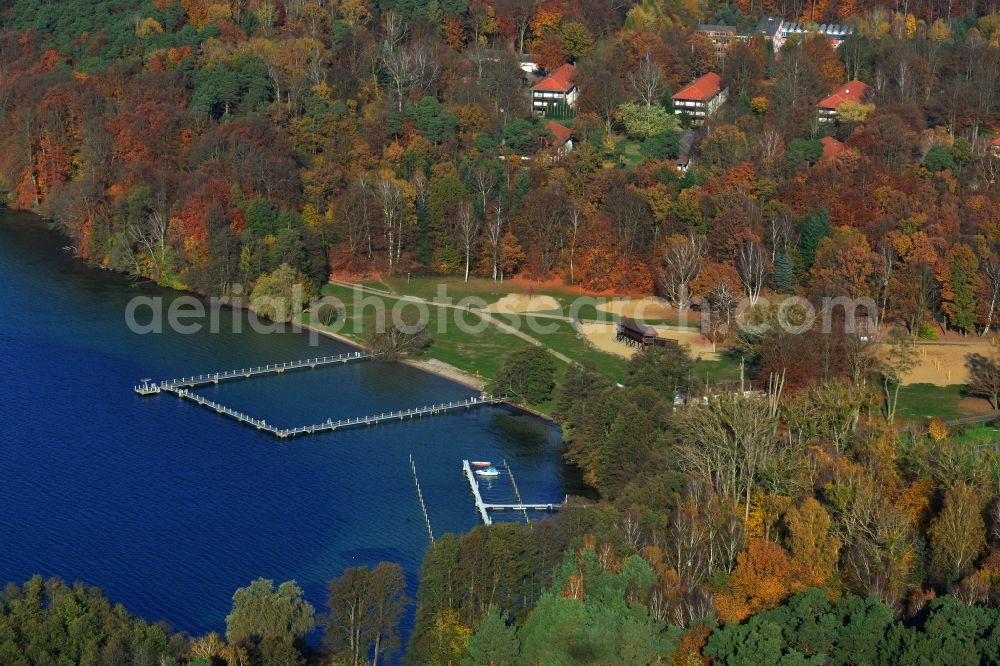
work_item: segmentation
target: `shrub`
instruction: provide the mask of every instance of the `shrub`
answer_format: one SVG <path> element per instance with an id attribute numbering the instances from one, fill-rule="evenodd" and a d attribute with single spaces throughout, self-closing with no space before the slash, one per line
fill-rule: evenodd
<path id="1" fill-rule="evenodd" d="M 938 340 L 938 334 L 934 326 L 929 323 L 925 322 L 918 327 L 917 333 L 917 337 L 923 340 Z"/>
<path id="2" fill-rule="evenodd" d="M 678 132 L 670 130 L 656 134 L 643 141 L 640 147 L 641 153 L 645 156 L 660 159 L 675 159 L 678 155 L 680 147 L 680 136 Z"/>
<path id="3" fill-rule="evenodd" d="M 928 151 L 924 159 L 924 165 L 928 170 L 933 171 L 954 170 L 956 165 L 951 153 L 945 147 L 938 145 L 934 145 Z"/>
<path id="4" fill-rule="evenodd" d="M 554 377 L 557 367 L 554 357 L 545 350 L 537 346 L 510 353 L 503 361 L 494 383 L 494 391 L 508 393 L 530 404 L 541 404 L 550 399 L 555 386 Z"/>

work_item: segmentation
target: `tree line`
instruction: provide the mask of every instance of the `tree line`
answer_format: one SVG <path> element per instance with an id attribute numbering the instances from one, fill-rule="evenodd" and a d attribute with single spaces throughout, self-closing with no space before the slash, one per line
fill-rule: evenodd
<path id="1" fill-rule="evenodd" d="M 153 623 L 130 614 L 124 607 L 112 603 L 97 589 L 77 583 L 69 585 L 56 578 L 44 580 L 38 575 L 21 585 L 9 583 L 0 597 L 0 659 L 6 664 L 145 664 L 205 666 L 262 664 L 288 666 L 322 659 L 340 664 L 377 664 L 398 651 L 400 619 L 410 601 L 405 592 L 405 579 L 400 565 L 383 562 L 374 567 L 352 567 L 330 582 L 326 613 L 319 616 L 293 580 L 276 585 L 271 580 L 259 579 L 234 592 L 232 610 L 225 619 L 225 636 L 212 632 L 200 637 L 173 632 L 166 623 Z M 318 626 L 322 632 L 322 640 L 307 640 Z"/>
<path id="2" fill-rule="evenodd" d="M 50 3 L 14 0 L 0 4 L 0 192 L 11 207 L 36 210 L 58 221 L 81 258 L 173 287 L 223 295 L 248 286 L 262 294 L 321 283 L 333 271 L 389 274 L 420 269 L 457 276 L 555 278 L 592 290 L 657 292 L 678 308 L 711 314 L 710 338 L 737 348 L 761 391 L 708 391 L 686 349 L 653 349 L 633 358 L 620 387 L 590 367 L 570 367 L 554 402 L 569 453 L 602 498 L 531 527 L 498 525 L 436 540 L 424 560 L 408 657 L 414 663 L 848 663 L 919 663 L 941 654 L 948 663 L 996 662 L 1000 539 L 997 437 L 952 430 L 939 420 L 913 425 L 896 419 L 901 379 L 916 361 L 912 341 L 951 331 L 989 337 L 998 325 L 1000 210 L 991 135 L 998 119 L 1000 21 L 990 7 L 968 3 L 714 3 L 497 0 L 151 1 Z M 369 664 L 394 651 L 405 594 L 398 566 L 349 570 L 331 585 L 322 658 L 307 639 L 318 618 L 295 584 L 257 581 L 236 593 L 225 636 L 183 637 L 133 617 L 89 589 L 36 579 L 3 593 L 0 652 L 9 663 L 296 663 L 310 657 Z M 776 322 L 775 296 L 864 298 L 869 321 L 897 329 L 881 349 L 834 317 L 832 330 L 738 332 L 730 325 L 743 298 L 756 324 Z M 552 110 L 576 137 L 572 153 L 556 155 L 545 119 L 532 117 L 517 53 L 528 51 L 547 69 L 572 61 L 581 96 L 574 113 Z M 720 61 L 696 23 L 707 20 L 750 27 L 764 11 L 815 21 L 850 20 L 854 31 L 837 50 L 819 34 L 791 39 L 778 54 L 761 38 L 735 42 Z M 708 71 L 719 71 L 731 100 L 700 128 L 673 113 L 670 93 Z M 553 367 L 533 350 L 507 360 L 498 382 L 531 403 L 550 399 Z M 835 122 L 819 122 L 815 103 L 852 78 L 872 86 L 871 99 L 838 108 Z M 996 402 L 1000 389 L 1000 352 L 970 360 L 974 390 Z M 393 350 L 423 340 L 372 340 Z"/>

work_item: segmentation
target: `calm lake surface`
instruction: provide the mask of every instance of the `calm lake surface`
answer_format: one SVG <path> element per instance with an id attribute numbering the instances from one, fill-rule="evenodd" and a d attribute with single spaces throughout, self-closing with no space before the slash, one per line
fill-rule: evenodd
<path id="1" fill-rule="evenodd" d="M 391 425 L 286 441 L 274 439 L 168 394 L 141 399 L 131 390 L 141 377 L 161 379 L 350 351 L 346 346 L 324 339 L 314 348 L 305 333 L 270 334 L 232 333 L 232 313 L 226 313 L 221 333 L 135 335 L 125 326 L 125 304 L 136 295 L 159 296 L 168 304 L 178 293 L 136 286 L 120 276 L 86 267 L 62 250 L 65 240 L 34 216 L 0 211 L 0 282 L 3 286 L 0 345 L 4 365 L 0 378 L 0 581 L 23 581 L 35 573 L 94 584 L 139 615 L 194 633 L 222 630 L 234 590 L 258 577 L 298 581 L 317 610 L 322 611 L 326 582 L 351 566 L 389 560 L 403 564 L 413 592 L 428 539 L 409 467 L 409 454 L 414 456 L 435 534 L 466 531 L 479 523 L 460 465 L 462 458 L 508 461 L 526 501 L 557 502 L 578 488 L 579 478 L 562 464 L 559 428 L 542 420 L 505 408 L 486 408 Z M 360 363 L 204 388 L 202 394 L 284 426 L 458 399 L 474 391 L 403 365 Z M 510 494 L 500 481 L 488 493 L 498 498 Z M 406 633 L 412 624 L 412 614 L 403 622 Z"/>

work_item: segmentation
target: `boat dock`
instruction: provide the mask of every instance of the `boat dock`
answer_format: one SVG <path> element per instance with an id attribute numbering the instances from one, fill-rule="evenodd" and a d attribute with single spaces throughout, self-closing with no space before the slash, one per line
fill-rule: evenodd
<path id="1" fill-rule="evenodd" d="M 302 369 L 313 369 L 322 366 L 346 363 L 374 358 L 376 354 L 360 351 L 314 358 L 226 371 L 160 381 L 158 383 L 145 380 L 133 390 L 140 395 L 154 395 L 161 391 L 185 387 L 189 388 L 211 384 L 217 384 L 221 381 L 236 379 L 248 379 L 258 376 L 283 373 L 287 371 Z"/>
<path id="2" fill-rule="evenodd" d="M 484 393 L 459 400 L 338 420 L 328 419 L 323 422 L 288 428 L 280 428 L 266 421 L 233 409 L 196 393 L 190 389 L 233 379 L 247 379 L 268 374 L 281 374 L 289 370 L 308 369 L 375 358 L 378 354 L 359 351 L 332 356 L 328 356 L 200 375 L 156 382 L 149 379 L 142 379 L 140 384 L 134 387 L 134 391 L 143 397 L 168 392 L 217 412 L 238 422 L 280 438 L 317 434 L 361 426 L 370 426 L 439 414 L 486 405 L 497 405 L 507 401 L 507 395 L 495 395 Z"/>
<path id="3" fill-rule="evenodd" d="M 290 428 L 279 428 L 265 421 L 237 411 L 195 393 L 185 388 L 174 389 L 161 386 L 161 390 L 171 392 L 183 399 L 187 399 L 233 419 L 279 438 L 288 438 L 297 436 L 318 434 L 355 427 L 376 425 L 438 414 L 485 405 L 493 405 L 503 403 L 506 397 L 486 394 L 455 401 L 346 419 L 329 420 L 319 423 Z"/>
<path id="4" fill-rule="evenodd" d="M 489 511 L 502 511 L 507 510 L 524 512 L 527 520 L 526 511 L 544 511 L 551 512 L 559 509 L 564 504 L 544 503 L 526 503 L 519 501 L 515 503 L 488 503 L 484 501 L 479 490 L 479 486 L 469 460 L 462 460 L 462 469 L 469 483 L 477 510 L 484 524 L 490 526 L 493 522 Z"/>
<path id="5" fill-rule="evenodd" d="M 477 483 L 468 460 L 463 460 L 463 469 L 469 482 L 473 495 L 476 507 L 485 525 L 490 525 L 492 522 L 485 505 L 480 494 Z"/>

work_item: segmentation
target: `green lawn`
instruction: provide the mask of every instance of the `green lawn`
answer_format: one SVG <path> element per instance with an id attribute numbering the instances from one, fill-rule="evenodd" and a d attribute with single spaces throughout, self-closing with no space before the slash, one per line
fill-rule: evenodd
<path id="1" fill-rule="evenodd" d="M 360 283 L 381 290 L 388 289 L 400 295 L 411 295 L 430 300 L 435 298 L 443 285 L 446 296 L 455 304 L 465 297 L 477 297 L 490 304 L 511 293 L 525 293 L 524 287 L 520 285 L 513 286 L 484 278 L 471 278 L 467 283 L 459 278 L 440 276 L 422 276 L 416 277 L 396 276 L 377 282 Z M 533 294 L 553 297 L 561 306 L 560 310 L 539 314 L 575 315 L 578 319 L 588 321 L 612 322 L 618 320 L 616 315 L 598 309 L 594 303 L 582 302 L 573 307 L 574 303 L 581 295 L 569 289 L 562 289 L 552 286 L 532 289 Z M 672 311 L 670 318 L 646 318 L 642 320 L 651 325 L 679 325 L 679 320 Z M 700 320 L 698 312 L 689 312 L 686 327 L 698 328 Z"/>
<path id="2" fill-rule="evenodd" d="M 952 439 L 957 443 L 970 444 L 993 442 L 1000 441 L 1000 425 L 977 425 L 960 430 L 952 435 Z"/>
<path id="3" fill-rule="evenodd" d="M 578 362 L 590 361 L 601 371 L 619 381 L 623 378 L 627 361 L 621 357 L 599 351 L 590 346 L 569 322 L 526 315 L 521 315 L 521 330 L 538 339 L 545 345 Z M 512 315 L 493 315 L 497 318 L 512 324 L 519 317 Z"/>
<path id="4" fill-rule="evenodd" d="M 430 300 L 436 297 L 441 286 L 445 286 L 447 296 L 457 301 L 468 296 L 478 296 L 490 303 L 512 291 L 502 283 L 483 278 L 471 278 L 467 283 L 460 279 L 440 276 L 414 276 L 408 279 L 405 275 L 386 278 L 381 282 L 383 290 L 387 284 L 394 292 L 401 294 L 412 295 Z"/>
<path id="5" fill-rule="evenodd" d="M 940 386 L 929 384 L 916 384 L 901 387 L 897 409 L 898 418 L 924 422 L 932 416 L 936 416 L 946 421 L 974 415 L 960 405 L 965 396 L 963 395 L 964 385 Z"/>
<path id="6" fill-rule="evenodd" d="M 700 360 L 695 362 L 694 369 L 696 380 L 699 384 L 716 384 L 724 382 L 736 381 L 740 380 L 740 357 L 726 353 L 721 353 L 718 361 Z"/>
<path id="7" fill-rule="evenodd" d="M 448 308 L 436 308 L 430 313 L 432 318 L 428 326 L 433 341 L 425 355 L 438 359 L 474 375 L 489 379 L 495 376 L 503 356 L 509 352 L 527 347 L 530 343 L 513 335 L 506 333 L 491 325 L 479 333 L 464 331 L 456 324 L 456 316 L 471 328 L 482 322 L 476 314 Z M 323 295 L 337 297 L 345 306 L 345 323 L 338 333 L 362 342 L 364 335 L 374 330 L 376 322 L 374 307 L 364 307 L 360 317 L 355 307 L 353 291 L 349 288 L 328 284 L 323 287 Z M 447 317 L 447 326 L 443 327 L 444 333 L 437 333 L 437 317 L 440 313 Z M 389 307 L 395 305 L 400 299 L 384 297 Z M 365 298 L 372 297 L 365 293 Z"/>
<path id="8" fill-rule="evenodd" d="M 486 328 L 477 313 L 445 307 L 435 307 L 430 311 L 431 319 L 428 326 L 433 342 L 425 354 L 488 381 L 495 377 L 505 355 L 528 346 L 530 342 L 490 324 Z M 409 295 L 430 300 L 438 294 L 438 284 L 446 284 L 448 295 L 456 302 L 464 297 L 476 295 L 491 303 L 509 293 L 510 289 L 489 280 L 444 281 L 434 277 L 411 278 L 408 285 L 405 276 L 364 284 L 379 289 L 392 289 L 394 296 L 357 293 L 349 287 L 332 284 L 323 286 L 322 295 L 338 298 L 344 305 L 344 319 L 331 330 L 360 343 L 375 326 L 375 309 L 370 305 L 381 298 L 390 309 Z M 510 325 L 517 325 L 521 331 L 576 362 L 589 362 L 616 381 L 625 381 L 627 359 L 594 349 L 569 321 L 530 314 L 513 315 L 493 314 L 494 319 Z M 719 361 L 696 361 L 695 374 L 697 382 L 712 384 L 740 379 L 739 359 L 724 354 Z M 569 304 L 577 295 L 553 289 L 536 290 L 536 293 L 555 297 L 565 309 L 558 314 L 568 315 Z M 615 316 L 598 310 L 592 305 L 580 313 L 581 318 L 614 322 Z M 564 381 L 567 365 L 559 362 L 555 379 L 558 385 Z M 464 331 L 455 324 L 458 316 L 471 328 L 483 328 L 481 332 Z M 544 413 L 549 413 L 552 404 L 534 407 Z M 311 323 L 307 314 L 303 320 Z M 446 325 L 440 326 L 442 316 Z"/>
<path id="9" fill-rule="evenodd" d="M 456 316 L 471 328 L 482 328 L 482 321 L 475 313 L 449 308 L 433 308 L 429 327 L 433 341 L 426 354 L 470 373 L 489 379 L 495 376 L 504 355 L 529 346 L 530 342 L 491 325 L 487 326 L 480 332 L 463 331 L 456 323 Z M 549 347 L 578 362 L 592 361 L 603 371 L 619 380 L 624 376 L 625 360 L 593 349 L 579 336 L 569 322 L 541 317 L 532 317 L 530 326 L 527 317 L 521 316 L 520 329 Z M 345 321 L 337 332 L 360 342 L 366 333 L 375 328 L 375 309 L 361 303 L 364 312 L 356 312 L 355 293 L 350 288 L 329 284 L 323 287 L 323 295 L 337 297 L 345 306 Z M 512 325 L 518 317 L 513 315 L 494 315 L 499 320 Z M 409 292 L 424 297 L 427 287 L 426 283 Z M 382 297 L 390 308 L 402 299 L 392 297 Z M 363 293 L 364 299 L 369 302 L 380 297 Z M 445 318 L 446 326 L 438 327 L 439 315 Z"/>
<path id="10" fill-rule="evenodd" d="M 641 142 L 629 139 L 623 139 L 616 144 L 615 148 L 615 152 L 622 164 L 629 168 L 634 168 L 644 157 L 641 153 Z"/>
<path id="11" fill-rule="evenodd" d="M 505 354 L 530 346 L 530 342 L 490 325 L 478 333 L 460 329 L 454 322 L 458 316 L 469 326 L 482 328 L 482 321 L 476 313 L 441 307 L 432 309 L 429 328 L 433 342 L 425 354 L 488 381 L 495 377 Z M 529 314 L 525 315 L 493 315 L 497 319 L 512 325 L 520 317 L 520 329 L 546 346 L 577 362 L 591 362 L 616 381 L 624 381 L 627 363 L 625 359 L 596 350 L 567 321 Z M 391 308 L 407 294 L 431 300 L 438 294 L 439 285 L 445 285 L 453 303 L 468 296 L 478 296 L 490 304 L 513 291 L 521 291 L 487 279 L 473 279 L 466 283 L 460 280 L 429 276 L 407 278 L 403 276 L 365 282 L 365 286 L 394 292 L 394 296 L 360 295 L 368 304 L 382 297 Z M 918 384 L 901 388 L 897 413 L 901 419 L 924 422 L 932 416 L 952 420 L 971 415 L 963 386 L 941 386 Z M 345 305 L 345 321 L 335 332 L 361 343 L 366 333 L 374 329 L 375 320 L 374 309 L 361 303 L 364 312 L 356 312 L 355 293 L 351 288 L 328 284 L 323 287 L 323 295 L 337 297 Z M 695 361 L 695 376 L 699 385 L 739 380 L 740 375 L 740 358 L 724 353 L 718 361 Z M 570 305 L 577 294 L 553 288 L 535 289 L 535 294 L 553 296 L 563 308 L 558 314 L 568 317 Z M 593 305 L 585 305 L 576 312 L 580 319 L 610 322 L 617 318 L 613 315 L 599 310 Z M 565 377 L 566 365 L 560 362 L 556 380 L 560 385 Z M 992 436 L 993 431 L 970 429 L 974 436 Z M 440 316 L 446 317 L 447 325 L 442 329 L 438 324 Z M 549 412 L 551 404 L 539 406 L 539 411 Z M 677 323 L 648 320 L 652 324 Z"/>

